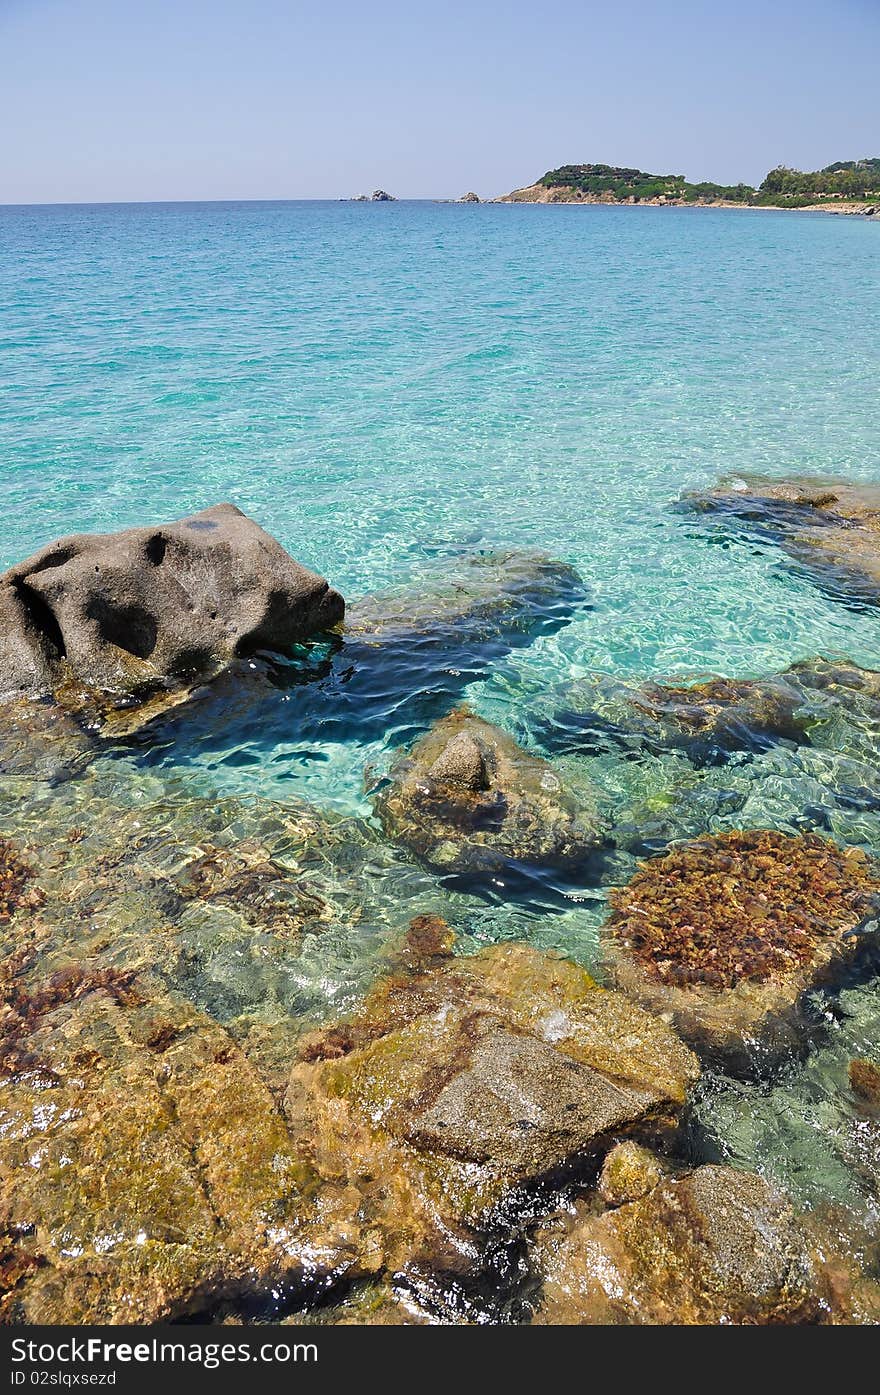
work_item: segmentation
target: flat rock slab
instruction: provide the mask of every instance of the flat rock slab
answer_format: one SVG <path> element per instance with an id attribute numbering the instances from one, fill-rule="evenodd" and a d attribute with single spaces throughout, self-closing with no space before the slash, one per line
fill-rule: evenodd
<path id="1" fill-rule="evenodd" d="M 880 604 L 880 486 L 859 484 L 828 478 L 775 479 L 748 475 L 724 480 L 714 488 L 686 495 L 679 506 L 682 510 L 717 517 L 748 533 L 778 541 L 818 583 L 838 597 L 873 605 Z"/>

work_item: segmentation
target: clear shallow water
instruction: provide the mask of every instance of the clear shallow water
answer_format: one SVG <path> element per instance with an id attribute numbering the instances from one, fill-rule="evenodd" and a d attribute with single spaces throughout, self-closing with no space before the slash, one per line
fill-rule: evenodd
<path id="1" fill-rule="evenodd" d="M 868 221 L 771 212 L 488 206 L 269 203 L 0 209 L 0 351 L 5 405 L 0 428 L 0 479 L 6 503 L 0 562 L 8 564 L 60 533 L 161 520 L 228 497 L 253 514 L 301 560 L 324 573 L 349 597 L 417 575 L 445 548 L 533 544 L 577 565 L 594 589 L 596 606 L 576 624 L 524 651 L 471 698 L 498 716 L 527 692 L 590 670 L 645 674 L 708 670 L 751 675 L 825 649 L 880 664 L 880 617 L 850 614 L 786 571 L 773 549 L 725 548 L 666 508 L 679 492 L 734 469 L 877 476 L 876 386 L 880 373 L 880 236 Z M 365 752 L 331 746 L 315 762 L 296 747 L 296 703 L 286 700 L 271 747 L 242 732 L 259 763 L 261 781 L 358 808 Z M 203 763 L 229 788 L 242 784 L 232 753 L 204 752 Z"/>
<path id="2" fill-rule="evenodd" d="M 687 673 L 764 674 L 820 652 L 880 668 L 880 613 L 846 608 L 800 577 L 776 548 L 721 537 L 669 508 L 680 492 L 739 470 L 880 479 L 875 393 L 880 376 L 880 228 L 867 220 L 741 211 L 291 203 L 0 209 L 0 483 L 5 501 L 0 563 L 5 566 L 61 533 L 164 520 L 229 498 L 351 597 L 429 575 L 447 555 L 474 548 L 534 545 L 579 567 L 593 601 L 565 627 L 507 655 L 464 692 L 477 709 L 541 750 L 539 716 L 552 709 L 554 689 L 593 672 L 650 677 Z M 819 830 L 880 851 L 880 813 L 838 804 L 836 786 L 871 784 L 877 733 L 870 727 L 833 733 L 820 749 L 776 748 L 764 757 L 697 774 L 683 757 L 559 759 L 569 778 L 593 781 L 612 814 L 660 808 L 668 836 L 746 824 Z M 134 778 L 183 777 L 192 793 L 306 799 L 335 812 L 370 816 L 363 780 L 381 773 L 406 729 L 391 710 L 382 731 L 300 735 L 305 695 L 295 688 L 271 696 L 258 713 L 228 711 L 218 727 L 178 726 L 172 739 L 118 758 Z M 441 893 L 422 872 L 411 884 L 458 925 L 465 946 L 521 934 L 592 961 L 605 898 L 597 886 L 522 898 Z M 298 963 L 296 1003 L 339 1005 L 347 983 L 362 980 L 364 955 L 406 910 L 378 874 L 377 900 L 353 944 L 318 939 Z M 776 1148 L 786 1167 L 805 1149 L 809 1187 L 828 1172 L 839 1185 L 838 1113 L 817 1129 L 810 1104 L 843 1069 L 832 1052 L 781 1096 L 794 1132 Z M 765 1095 L 767 1127 L 745 1128 L 755 1097 L 724 1085 L 710 1104 L 721 1151 L 746 1160 L 770 1156 L 776 1096 Z M 859 1040 L 878 1042 L 877 994 L 858 1000 Z M 633 859 L 621 853 L 606 879 L 627 877 Z"/>

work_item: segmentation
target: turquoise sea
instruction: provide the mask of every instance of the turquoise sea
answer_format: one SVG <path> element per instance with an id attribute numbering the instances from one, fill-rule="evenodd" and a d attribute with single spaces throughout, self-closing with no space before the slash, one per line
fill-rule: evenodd
<path id="1" fill-rule="evenodd" d="M 591 670 L 648 674 L 709 670 L 741 675 L 773 670 L 802 655 L 834 648 L 865 664 L 880 663 L 880 619 L 847 613 L 780 569 L 778 556 L 742 547 L 732 556 L 668 513 L 678 493 L 729 472 L 822 473 L 872 480 L 880 473 L 876 396 L 880 372 L 880 236 L 867 220 L 768 211 L 276 202 L 0 208 L 0 351 L 4 407 L 0 428 L 0 477 L 5 505 L 0 564 L 7 565 L 59 534 L 170 518 L 230 498 L 350 597 L 416 576 L 444 548 L 531 544 L 577 565 L 595 592 L 591 614 L 519 660 L 521 680 L 545 683 Z M 292 754 L 282 771 L 337 802 L 356 802 L 358 780 L 311 771 Z"/>
<path id="2" fill-rule="evenodd" d="M 841 655 L 880 669 L 880 611 L 841 605 L 796 571 L 776 547 L 724 536 L 673 510 L 680 493 L 738 471 L 880 480 L 880 220 L 745 210 L 282 202 L 0 208 L 0 485 L 3 501 L 0 564 L 5 567 L 59 534 L 163 521 L 225 499 L 235 502 L 350 598 L 433 575 L 461 552 L 532 546 L 577 566 L 592 594 L 570 623 L 501 658 L 464 689 L 465 699 L 535 749 L 555 692 L 586 676 L 762 675 L 814 654 Z M 366 783 L 380 775 L 406 733 L 391 700 L 381 730 L 300 729 L 305 689 L 290 688 L 259 707 L 116 756 L 149 779 L 181 778 L 204 794 L 308 799 L 322 809 L 369 819 Z M 588 770 L 611 810 L 633 809 L 650 793 L 677 818 L 673 835 L 739 825 L 805 827 L 880 851 L 880 813 L 835 801 L 839 784 L 863 784 L 875 732 L 823 749 L 782 749 L 696 777 L 679 759 L 627 763 L 599 754 Z M 833 1142 L 846 1120 L 832 1088 L 854 1051 L 877 1049 L 878 997 L 859 989 L 806 1072 L 770 1091 L 710 1080 L 712 1130 L 720 1153 L 752 1164 L 768 1157 L 791 1185 L 847 1194 L 850 1181 Z M 524 899 L 436 891 L 467 943 L 517 934 L 592 961 L 605 888 L 588 886 Z M 296 1001 L 340 1003 L 359 954 L 331 938 L 306 951 L 296 972 Z M 575 781 L 586 763 L 569 755 L 560 762 Z M 628 875 L 625 858 L 608 875 Z"/>

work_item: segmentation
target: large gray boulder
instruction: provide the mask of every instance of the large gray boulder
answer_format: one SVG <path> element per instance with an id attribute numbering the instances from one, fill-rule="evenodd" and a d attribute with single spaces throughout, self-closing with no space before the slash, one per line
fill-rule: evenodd
<path id="1" fill-rule="evenodd" d="M 56 541 L 0 576 L 0 697 L 62 695 L 83 690 L 106 698 L 110 707 L 138 704 L 157 692 L 184 691 L 217 675 L 235 660 L 265 649 L 283 649 L 342 621 L 344 600 L 324 579 L 296 563 L 275 540 L 233 505 L 227 502 L 167 525 L 129 529 L 117 533 L 73 535 Z"/>

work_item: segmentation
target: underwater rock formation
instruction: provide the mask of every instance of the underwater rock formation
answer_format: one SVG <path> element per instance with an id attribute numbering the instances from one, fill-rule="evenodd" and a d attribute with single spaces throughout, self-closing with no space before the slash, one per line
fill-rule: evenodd
<path id="1" fill-rule="evenodd" d="M 461 707 L 434 725 L 391 770 L 387 787 L 380 792 L 373 805 L 387 835 L 406 846 L 429 865 L 446 872 L 473 874 L 498 870 L 520 863 L 562 868 L 582 863 L 601 845 L 603 835 L 597 813 L 577 802 L 548 763 L 524 751 L 504 732 Z"/>
<path id="2" fill-rule="evenodd" d="M 610 1207 L 637 1200 L 652 1190 L 660 1181 L 665 1169 L 662 1161 L 649 1150 L 630 1140 L 618 1144 L 606 1155 L 596 1188 L 604 1203 Z"/>
<path id="3" fill-rule="evenodd" d="M 368 1237 L 381 1265 L 392 1272 L 413 1263 L 454 1271 L 472 1264 L 478 1238 L 494 1211 L 521 1188 L 568 1162 L 590 1160 L 623 1135 L 655 1140 L 672 1130 L 699 1069 L 694 1057 L 665 1024 L 619 994 L 600 987 L 575 963 L 517 944 L 501 944 L 471 956 L 451 957 L 440 950 L 419 968 L 402 969 L 374 986 L 359 1016 L 305 1039 L 290 1081 L 284 1105 L 309 1162 L 325 1180 L 324 1220 L 333 1219 L 343 1235 Z"/>
<path id="4" fill-rule="evenodd" d="M 730 524 L 749 535 L 778 542 L 812 578 L 838 598 L 874 605 L 880 604 L 880 486 L 857 484 L 831 479 L 797 478 L 783 480 L 754 476 L 745 476 L 722 481 L 717 487 L 686 495 L 677 507 L 682 511 L 714 517 L 724 524 Z"/>
<path id="5" fill-rule="evenodd" d="M 240 723 L 243 706 L 268 743 L 276 730 L 288 740 L 292 724 L 300 741 L 365 741 L 386 738 L 392 723 L 402 740 L 411 738 L 416 731 L 450 709 L 465 686 L 481 678 L 500 657 L 568 623 L 575 611 L 587 603 L 588 589 L 573 567 L 528 549 L 457 554 L 427 568 L 416 582 L 377 592 L 347 605 L 344 629 L 328 643 L 312 645 L 292 662 L 272 661 L 215 681 L 183 710 L 190 733 L 196 732 L 204 749 L 236 743 L 229 727 Z M 279 706 L 278 689 L 284 689 L 290 703 Z M 179 712 L 167 723 L 170 738 Z"/>
<path id="6" fill-rule="evenodd" d="M 277 1107 L 302 1027 L 290 1013 L 298 987 L 297 959 L 302 941 L 362 913 L 366 902 L 349 820 L 335 830 L 307 810 L 189 798 L 176 808 L 168 795 L 153 804 L 103 808 L 98 797 L 55 812 L 54 837 L 26 851 L 4 839 L 0 844 L 0 1283 L 5 1290 L 0 1320 L 36 1322 L 147 1322 L 268 1307 L 274 1289 L 309 1294 L 311 1285 L 372 1274 L 368 1255 L 335 1230 L 325 1236 L 316 1206 L 317 1184 Z M 334 857 L 348 868 L 345 892 L 338 887 Z M 378 844 L 365 842 L 365 854 L 374 870 Z M 433 941 L 427 927 L 418 939 L 423 954 Z"/>
<path id="7" fill-rule="evenodd" d="M 337 1303 L 325 1303 L 308 1311 L 295 1314 L 282 1320 L 282 1325 L 307 1326 L 397 1326 L 426 1325 L 430 1320 L 428 1314 L 422 1311 L 409 1294 L 398 1293 L 388 1281 L 374 1281 L 358 1284 Z"/>
<path id="8" fill-rule="evenodd" d="M 880 716 L 880 672 L 863 668 L 846 659 L 827 659 L 821 655 L 797 661 L 779 677 L 801 693 L 802 701 L 817 703 L 817 711 L 808 713 L 810 722 L 820 719 L 836 707 L 869 713 L 872 717 Z"/>
<path id="9" fill-rule="evenodd" d="M 85 727 L 72 715 L 48 700 L 44 701 L 23 698 L 2 703 L 0 707 L 0 778 L 17 777 L 30 782 L 45 781 L 50 785 L 57 785 L 81 773 L 98 750 L 99 740 L 96 734 Z"/>
<path id="10" fill-rule="evenodd" d="M 282 1279 L 307 1281 L 308 1261 L 287 1243 L 289 1231 L 305 1209 L 302 1190 L 306 1176 L 268 1089 L 225 1030 L 145 974 L 84 972 L 73 967 L 29 988 L 17 985 L 8 960 L 3 972 L 5 1040 L 17 1049 L 4 1060 L 2 1166 L 0 1186 L 0 1272 L 8 1277 L 0 1320 L 32 1323 L 151 1322 L 210 1310 L 223 1294 L 241 1294 Z"/>
<path id="11" fill-rule="evenodd" d="M 62 787 L 16 774 L 0 779 L 0 831 L 16 844 L 21 861 L 35 870 L 31 888 L 40 887 L 40 956 L 44 974 L 51 974 L 68 963 L 155 970 L 196 1005 L 222 1022 L 273 1082 L 286 1080 L 292 1047 L 305 1015 L 339 1012 L 337 992 L 349 993 L 374 968 L 385 938 L 401 932 L 412 916 L 412 900 L 428 911 L 446 902 L 426 872 L 384 841 L 378 828 L 363 820 L 320 810 L 290 796 L 282 803 L 252 794 L 243 799 L 203 792 L 205 783 L 152 773 L 115 754 L 100 757 Z M 0 919 L 0 954 L 16 950 L 29 935 L 29 923 L 19 915 L 6 932 Z"/>
<path id="12" fill-rule="evenodd" d="M 344 601 L 324 580 L 294 562 L 275 540 L 231 504 L 222 504 L 171 524 L 104 535 L 74 535 L 54 542 L 0 577 L 0 693 L 5 696 L 55 696 L 66 706 L 96 710 L 135 706 L 158 694 L 183 694 L 260 649 L 284 649 L 343 620 Z"/>
<path id="13" fill-rule="evenodd" d="M 442 566 L 411 585 L 383 590 L 351 603 L 346 611 L 345 638 L 369 644 L 403 642 L 450 646 L 464 633 L 470 640 L 488 643 L 500 638 L 550 629 L 570 617 L 573 606 L 586 602 L 588 591 L 575 568 L 532 549 L 516 549 L 467 553 L 444 559 Z"/>
<path id="14" fill-rule="evenodd" d="M 880 867 L 855 848 L 845 851 L 813 834 L 791 837 L 770 831 L 753 830 L 700 838 L 643 864 L 628 885 L 611 893 L 611 913 L 603 933 L 603 958 L 616 985 L 655 1011 L 668 1014 L 684 1038 L 734 1069 L 749 1069 L 798 1048 L 803 1038 L 802 997 L 809 990 L 835 981 L 875 944 L 880 888 Z"/>
<path id="15" fill-rule="evenodd" d="M 862 1103 L 875 1110 L 880 1111 L 880 1064 L 866 1058 L 855 1058 L 849 1063 L 848 1075 L 850 1087 Z"/>
<path id="16" fill-rule="evenodd" d="M 817 1323 L 828 1313 L 825 1279 L 812 1256 L 808 1237 L 793 1216 L 789 1201 L 757 1175 L 724 1167 L 704 1166 L 682 1177 L 660 1177 L 644 1195 L 597 1216 L 582 1207 L 572 1216 L 544 1227 L 536 1239 L 535 1260 L 543 1275 L 543 1296 L 533 1321 L 539 1324 L 597 1324 L 653 1325 Z"/>
<path id="17" fill-rule="evenodd" d="M 33 868 L 23 860 L 17 848 L 7 839 L 0 837 L 0 924 L 10 921 L 17 911 L 24 907 L 35 909 L 42 903 L 43 897 L 40 891 L 29 886 L 34 876 Z"/>
<path id="18" fill-rule="evenodd" d="M 880 1064 L 871 1059 L 855 1058 L 849 1062 L 848 1081 L 857 1104 L 858 1118 L 842 1151 L 850 1167 L 880 1200 Z"/>
<path id="19" fill-rule="evenodd" d="M 628 683 L 600 675 L 577 682 L 556 695 L 556 707 L 540 726 L 540 734 L 551 749 L 587 753 L 611 742 L 628 748 L 635 741 L 657 751 L 681 750 L 696 764 L 713 763 L 736 751 L 761 751 L 779 740 L 804 741 L 805 729 L 799 710 L 803 702 L 802 691 L 785 674 L 759 679 L 731 679 L 717 676 L 691 683 L 657 682 Z"/>

